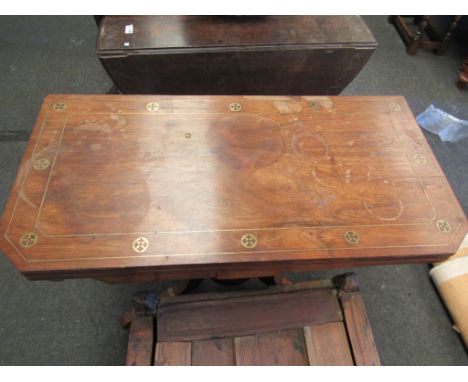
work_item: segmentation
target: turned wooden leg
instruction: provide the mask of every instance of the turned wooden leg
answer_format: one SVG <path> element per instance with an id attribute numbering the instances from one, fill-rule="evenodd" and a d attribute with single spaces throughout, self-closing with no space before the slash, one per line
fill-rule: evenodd
<path id="1" fill-rule="evenodd" d="M 430 16 L 422 16 L 418 26 L 417 30 L 411 38 L 408 43 L 407 49 L 406 50 L 407 54 L 411 55 L 415 55 L 420 47 L 422 36 L 429 22 Z"/>
<path id="2" fill-rule="evenodd" d="M 441 45 L 437 51 L 436 50 L 436 55 L 442 55 L 445 53 L 447 46 L 449 40 L 453 32 L 462 16 L 455 16 L 449 27 L 449 28 L 445 36 L 442 41 Z"/>
<path id="3" fill-rule="evenodd" d="M 461 88 L 465 87 L 468 82 L 468 56 L 466 56 L 460 68 L 460 76 L 459 74 L 457 85 Z"/>

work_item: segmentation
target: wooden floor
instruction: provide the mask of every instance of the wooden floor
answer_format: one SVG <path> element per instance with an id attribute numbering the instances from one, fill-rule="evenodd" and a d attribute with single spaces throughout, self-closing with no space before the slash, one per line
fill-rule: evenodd
<path id="1" fill-rule="evenodd" d="M 130 324 L 127 365 L 298 365 L 380 365 L 379 358 L 361 295 L 360 296 L 355 275 L 349 274 L 345 277 L 332 280 L 299 283 L 282 286 L 276 285 L 260 291 L 183 295 L 161 299 L 154 315 L 135 314 Z"/>

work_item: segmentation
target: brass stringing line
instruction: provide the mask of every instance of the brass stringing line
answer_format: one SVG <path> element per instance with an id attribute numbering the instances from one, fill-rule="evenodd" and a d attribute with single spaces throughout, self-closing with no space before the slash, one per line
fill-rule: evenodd
<path id="1" fill-rule="evenodd" d="M 42 205 L 45 199 L 48 183 L 50 181 L 54 166 L 55 166 L 55 161 L 57 157 L 59 148 L 64 131 L 68 120 L 68 117 L 65 113 L 63 127 L 57 142 L 57 148 L 55 153 L 53 162 L 51 166 L 45 190 L 42 199 L 38 214 L 36 216 L 36 220 L 33 226 L 37 229 L 37 220 L 39 216 Z M 10 243 L 21 256 L 25 262 L 29 261 L 16 246 L 12 242 L 8 237 L 7 239 Z M 36 140 L 34 150 L 35 150 L 40 140 Z M 23 189 L 24 183 L 23 184 L 21 190 Z M 16 203 L 18 202 L 19 196 L 18 197 Z M 16 209 L 16 204 L 15 205 L 15 211 Z M 24 181 L 26 180 L 26 175 Z M 45 123 L 44 125 L 41 127 L 44 127 Z M 6 233 L 5 236 L 6 238 Z"/>
<path id="2" fill-rule="evenodd" d="M 457 227 L 448 244 L 452 243 L 456 235 L 462 224 L 462 218 L 459 214 L 457 210 L 458 209 L 455 209 L 455 213 L 457 217 L 458 223 Z M 439 176 L 438 180 L 440 185 L 443 188 L 442 180 Z M 452 200 L 454 198 L 456 198 L 456 196 L 452 196 Z M 456 203 L 456 200 L 455 201 Z"/>
<path id="3" fill-rule="evenodd" d="M 63 136 L 64 134 L 68 119 L 68 115 L 65 115 L 65 117 L 63 127 L 57 142 L 57 147 L 52 164 L 51 165 L 50 170 L 44 191 L 37 215 L 36 214 L 36 219 L 34 225 L 37 229 L 37 224 L 39 219 L 46 196 L 49 184 L 52 177 L 53 171 L 55 167 L 56 159 L 57 159 Z"/>
<path id="4" fill-rule="evenodd" d="M 132 232 L 110 233 L 92 233 L 76 234 L 54 235 L 48 235 L 41 231 L 40 227 L 36 227 L 44 237 L 50 238 L 71 237 L 82 237 L 107 236 L 145 234 L 179 234 L 202 233 L 232 232 L 265 231 L 288 230 L 309 230 L 313 229 L 317 230 L 321 229 L 325 229 L 363 227 L 388 227 L 411 226 L 419 226 L 430 225 L 430 223 L 425 222 L 423 223 L 413 223 L 370 225 L 357 225 L 349 226 L 345 225 L 329 226 L 318 226 L 286 227 L 278 227 L 274 228 L 270 227 L 262 228 L 243 228 L 229 229 L 207 230 L 176 231 L 140 231 Z"/>
<path id="5" fill-rule="evenodd" d="M 430 199 L 422 182 L 420 175 L 416 170 L 413 164 L 411 159 L 409 158 L 409 154 L 396 128 L 395 127 L 394 122 L 392 116 L 390 119 L 392 127 L 392 128 L 394 132 L 401 144 L 405 149 L 405 155 L 414 173 L 425 196 L 429 203 L 434 214 L 429 223 L 430 225 L 433 222 L 437 215 L 437 213 Z M 425 146 L 424 149 L 426 150 Z"/>
<path id="6" fill-rule="evenodd" d="M 103 257 L 81 258 L 50 259 L 33 260 L 25 259 L 25 262 L 35 263 L 44 263 L 68 261 L 89 261 L 98 260 L 121 259 L 134 259 L 144 258 L 173 257 L 194 256 L 193 252 L 189 253 L 165 254 L 149 255 L 117 256 Z M 204 256 L 235 255 L 270 253 L 286 253 L 295 252 L 322 251 L 330 251 L 330 249 L 323 248 L 313 249 L 309 249 L 286 250 L 251 251 L 222 252 L 202 253 L 197 253 L 197 255 Z M 362 247 L 356 246 L 333 248 L 333 250 L 351 250 L 374 249 L 404 248 L 423 247 L 445 247 L 447 244 L 439 244 L 435 245 L 413 245 L 409 246 L 403 245 L 404 246 L 366 247 Z M 376 260 L 372 258 L 369 257 L 370 260 Z M 319 259 L 310 259 L 314 261 Z M 341 260 L 347 260 L 342 258 L 341 258 Z"/>
<path id="7" fill-rule="evenodd" d="M 16 213 L 17 208 L 20 197 L 19 196 L 23 190 L 25 182 L 30 171 L 27 171 L 24 176 L 20 186 L 19 185 L 20 191 L 15 202 L 13 210 L 6 230 L 4 234 L 5 239 L 9 242 L 16 251 L 25 262 L 26 259 L 20 250 L 16 246 L 9 238 L 7 234 L 8 234 L 14 217 Z M 44 120 L 42 124 L 31 154 L 31 160 L 35 153 L 40 139 L 42 136 L 44 128 L 48 121 L 48 116 L 50 111 L 50 107 L 47 107 L 46 110 Z M 42 112 L 42 107 L 41 110 Z M 23 159 L 22 162 L 23 164 Z"/>

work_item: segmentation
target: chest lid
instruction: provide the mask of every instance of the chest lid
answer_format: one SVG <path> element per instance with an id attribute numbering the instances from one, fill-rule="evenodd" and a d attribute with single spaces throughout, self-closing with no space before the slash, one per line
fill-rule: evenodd
<path id="1" fill-rule="evenodd" d="M 256 49 L 270 47 L 323 46 L 332 48 L 338 46 L 362 46 L 375 47 L 377 43 L 363 20 L 358 16 L 106 16 L 102 21 L 99 31 L 97 46 L 98 53 L 106 51 L 170 49 Z"/>

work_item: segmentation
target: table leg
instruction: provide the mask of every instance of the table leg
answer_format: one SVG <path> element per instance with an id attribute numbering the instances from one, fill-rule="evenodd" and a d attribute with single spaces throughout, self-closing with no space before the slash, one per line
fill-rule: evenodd
<path id="1" fill-rule="evenodd" d="M 429 22 L 430 16 L 422 16 L 418 26 L 418 30 L 411 37 L 408 43 L 407 49 L 406 50 L 407 54 L 411 55 L 415 55 L 420 47 L 421 43 L 422 36 Z"/>
<path id="2" fill-rule="evenodd" d="M 460 73 L 459 75 L 457 84 L 459 88 L 464 88 L 468 82 L 468 55 L 467 55 L 464 60 L 460 68 Z"/>
<path id="3" fill-rule="evenodd" d="M 462 16 L 455 16 L 449 27 L 449 28 L 446 34 L 443 39 L 441 44 L 439 48 L 436 52 L 436 55 L 442 55 L 445 53 L 447 46 L 449 40 L 451 36 L 453 31 L 456 27 Z"/>

